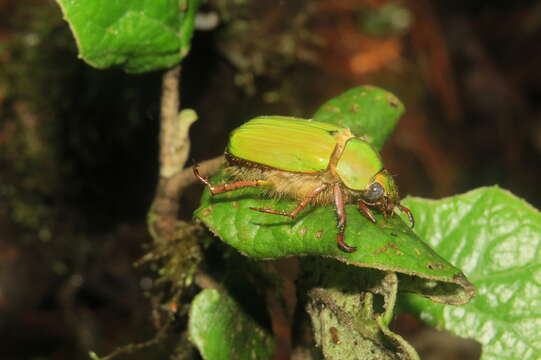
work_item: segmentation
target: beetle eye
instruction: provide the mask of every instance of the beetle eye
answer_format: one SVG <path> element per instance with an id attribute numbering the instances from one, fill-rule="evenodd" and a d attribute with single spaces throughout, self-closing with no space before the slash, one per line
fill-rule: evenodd
<path id="1" fill-rule="evenodd" d="M 368 201 L 373 202 L 378 200 L 383 196 L 385 191 L 382 185 L 378 182 L 375 182 L 371 184 L 370 185 L 366 191 L 365 190 L 364 196 Z"/>

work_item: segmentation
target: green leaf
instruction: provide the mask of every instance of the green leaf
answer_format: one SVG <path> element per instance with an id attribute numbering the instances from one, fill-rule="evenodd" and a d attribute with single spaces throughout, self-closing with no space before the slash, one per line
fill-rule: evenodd
<path id="1" fill-rule="evenodd" d="M 541 353 L 541 213 L 519 198 L 497 187 L 477 189 L 468 193 L 436 201 L 410 197 L 404 202 L 414 213 L 418 221 L 417 233 L 425 239 L 444 257 L 463 269 L 477 288 L 477 296 L 468 304 L 461 307 L 442 306 L 413 296 L 403 298 L 410 310 L 417 313 L 430 324 L 450 331 L 462 337 L 475 339 L 483 345 L 482 360 L 518 359 L 538 359 Z"/>
<path id="2" fill-rule="evenodd" d="M 188 328 L 190 339 L 196 346 L 205 360 L 240 359 L 271 359 L 274 348 L 274 342 L 270 335 L 252 319 L 244 313 L 237 303 L 230 297 L 215 290 L 205 289 L 195 297 L 192 303 L 189 316 Z"/>
<path id="3" fill-rule="evenodd" d="M 274 200 L 264 196 L 262 189 L 246 188 L 213 196 L 206 190 L 203 195 L 200 208 L 194 214 L 208 226 L 213 233 L 245 255 L 258 259 L 272 259 L 300 255 L 316 255 L 330 257 L 351 265 L 401 273 L 406 279 L 410 276 L 427 279 L 411 289 L 436 301 L 457 304 L 468 302 L 472 295 L 473 289 L 460 270 L 448 263 L 424 243 L 397 215 L 386 221 L 380 214 L 376 214 L 377 224 L 372 223 L 362 216 L 354 205 L 347 205 L 347 223 L 345 235 L 346 244 L 357 246 L 358 250 L 352 253 L 347 253 L 339 249 L 336 244 L 337 226 L 335 210 L 333 206 L 314 206 L 305 210 L 295 219 L 250 210 L 250 206 L 290 211 L 296 206 L 295 202 L 286 200 Z M 226 182 L 222 176 L 217 176 L 210 180 L 214 185 Z"/>
<path id="4" fill-rule="evenodd" d="M 170 67 L 180 62 L 189 50 L 196 12 L 200 4 L 200 0 L 162 0 L 158 1 L 134 0 L 111 1 L 107 0 L 57 0 L 73 33 L 79 49 L 79 56 L 92 66 L 99 68 L 105 68 L 113 66 L 120 66 L 127 72 L 138 73 Z"/>
<path id="5" fill-rule="evenodd" d="M 355 135 L 365 137 L 377 150 L 381 149 L 386 139 L 393 131 L 399 118 L 404 112 L 404 106 L 398 98 L 388 91 L 372 86 L 360 86 L 351 89 L 332 99 L 323 104 L 316 112 L 313 116 L 313 120 L 331 123 L 344 127 L 350 128 Z"/>

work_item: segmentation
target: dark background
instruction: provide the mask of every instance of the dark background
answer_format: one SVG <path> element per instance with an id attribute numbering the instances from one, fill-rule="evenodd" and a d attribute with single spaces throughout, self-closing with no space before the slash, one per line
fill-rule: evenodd
<path id="1" fill-rule="evenodd" d="M 373 84 L 393 91 L 406 104 L 407 112 L 383 150 L 386 165 L 395 175 L 402 194 L 437 198 L 460 193 L 481 186 L 498 184 L 537 206 L 541 206 L 538 182 L 541 171 L 541 4 L 537 1 L 442 1 L 310 0 L 288 1 L 262 0 L 241 2 L 214 0 L 205 3 L 203 12 L 220 14 L 222 21 L 215 30 L 195 32 L 192 51 L 182 66 L 182 106 L 195 109 L 201 119 L 192 127 L 192 158 L 199 162 L 222 153 L 228 132 L 249 118 L 266 113 L 309 117 L 322 102 L 358 84 Z M 83 359 L 88 349 L 103 354 L 122 344 L 146 340 L 154 334 L 147 294 L 153 275 L 147 268 L 131 266 L 144 252 L 150 242 L 144 218 L 154 194 L 157 178 L 160 72 L 130 76 L 118 70 L 99 71 L 78 60 L 75 44 L 55 2 L 42 0 L 0 0 L 0 336 L 1 359 Z M 429 359 L 466 359 L 458 345 L 442 352 L 433 338 L 415 343 Z M 181 218 L 189 220 L 202 188 L 194 185 L 183 197 Z M 137 359 L 165 358 L 163 349 L 156 347 L 127 357 Z M 400 327 L 413 338 L 423 327 L 408 317 Z"/>

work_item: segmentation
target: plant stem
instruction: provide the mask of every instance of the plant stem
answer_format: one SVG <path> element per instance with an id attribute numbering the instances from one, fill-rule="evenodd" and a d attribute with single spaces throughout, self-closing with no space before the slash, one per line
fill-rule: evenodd
<path id="1" fill-rule="evenodd" d="M 166 71 L 163 77 L 160 119 L 160 179 L 149 218 L 149 226 L 153 236 L 168 240 L 174 239 L 175 233 L 175 226 L 179 209 L 179 199 L 182 188 L 173 181 L 175 175 L 181 172 L 186 162 L 190 147 L 188 133 L 190 125 L 197 119 L 196 113 L 189 109 L 179 113 L 180 100 L 180 66 L 176 66 Z"/>

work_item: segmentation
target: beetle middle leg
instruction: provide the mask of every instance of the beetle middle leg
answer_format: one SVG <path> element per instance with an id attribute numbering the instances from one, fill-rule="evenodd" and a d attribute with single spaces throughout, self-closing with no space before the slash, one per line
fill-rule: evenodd
<path id="1" fill-rule="evenodd" d="M 413 228 L 415 224 L 415 220 L 413 214 L 410 209 L 400 204 L 397 205 L 400 211 L 406 214 L 411 224 L 411 228 Z"/>
<path id="2" fill-rule="evenodd" d="M 193 168 L 194 175 L 204 184 L 208 187 L 212 195 L 216 195 L 222 193 L 239 189 L 249 187 L 267 186 L 270 184 L 264 180 L 260 180 L 238 181 L 233 183 L 225 184 L 218 186 L 213 186 L 208 180 L 208 179 L 200 175 L 197 164 Z"/>
<path id="3" fill-rule="evenodd" d="M 346 224 L 346 219 L 345 204 L 343 194 L 339 184 L 335 184 L 333 187 L 333 191 L 336 209 L 338 217 L 338 226 L 339 232 L 336 239 L 337 244 L 340 249 L 346 252 L 354 252 L 358 248 L 347 245 L 344 241 L 344 235 Z M 329 186 L 329 184 L 325 183 L 316 188 L 303 199 L 293 211 L 287 212 L 263 208 L 249 208 L 252 210 L 272 214 L 286 216 L 294 219 L 317 195 L 326 190 Z"/>
<path id="4" fill-rule="evenodd" d="M 328 184 L 324 183 L 319 186 L 307 195 L 302 200 L 293 211 L 289 212 L 280 211 L 271 209 L 250 207 L 251 210 L 272 214 L 286 216 L 291 218 L 295 218 L 310 202 L 312 202 L 315 197 L 326 189 L 330 185 Z"/>

